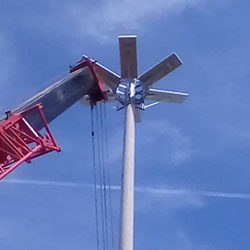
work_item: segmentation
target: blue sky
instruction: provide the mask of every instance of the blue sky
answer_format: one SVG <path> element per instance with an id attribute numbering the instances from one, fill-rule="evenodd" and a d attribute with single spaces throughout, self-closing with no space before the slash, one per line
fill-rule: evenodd
<path id="1" fill-rule="evenodd" d="M 188 100 L 182 105 L 160 104 L 142 113 L 143 123 L 137 125 L 136 163 L 135 230 L 135 249 L 181 250 L 224 250 L 249 249 L 250 170 L 249 166 L 250 126 L 249 108 L 250 104 L 249 68 L 250 60 L 249 1 L 223 0 L 170 0 L 78 1 L 63 1 L 0 0 L 0 112 L 13 108 L 32 95 L 67 73 L 69 64 L 74 64 L 85 53 L 119 74 L 118 34 L 138 34 L 138 57 L 139 73 L 143 72 L 172 52 L 176 52 L 184 62 L 182 66 L 157 83 L 156 88 L 190 92 Z M 30 165 L 22 165 L 0 184 L 0 250 L 62 250 L 95 249 L 95 230 L 90 128 L 90 109 L 78 102 L 50 125 L 58 142 L 64 150 L 60 153 L 53 153 L 37 159 Z M 117 112 L 108 104 L 108 125 L 111 177 L 112 186 L 121 185 L 121 175 L 123 112 Z M 116 239 L 118 241 L 120 190 L 112 190 Z"/>

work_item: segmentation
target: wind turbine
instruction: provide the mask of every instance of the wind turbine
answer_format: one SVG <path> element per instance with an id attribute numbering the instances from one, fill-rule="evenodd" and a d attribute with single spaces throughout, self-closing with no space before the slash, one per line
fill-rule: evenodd
<path id="1" fill-rule="evenodd" d="M 138 75 L 137 60 L 137 50 L 136 43 L 137 37 L 134 35 L 127 35 L 123 36 L 119 36 L 120 62 L 121 68 L 121 75 L 116 74 L 99 63 L 92 60 L 92 61 L 97 72 L 102 80 L 110 89 L 107 93 L 107 100 L 117 100 L 125 110 L 125 127 L 123 165 L 122 203 L 122 209 L 120 237 L 120 250 L 133 250 L 134 226 L 134 187 L 135 131 L 135 122 L 140 122 L 140 110 L 146 109 L 148 107 L 163 101 L 175 103 L 182 103 L 188 95 L 187 93 L 176 92 L 151 88 L 153 84 L 172 71 L 179 67 L 182 63 L 178 56 L 174 53 L 167 57 L 163 60 L 141 75 Z M 144 104 L 146 100 L 155 101 L 149 105 Z M 85 101 L 90 98 L 85 97 Z"/>
<path id="2" fill-rule="evenodd" d="M 138 75 L 137 62 L 136 35 L 128 35 L 126 36 L 119 36 L 120 60 L 121 68 L 121 76 L 113 72 L 94 60 L 85 57 L 74 66 L 70 67 L 70 75 L 55 83 L 31 98 L 12 111 L 8 111 L 5 118 L 0 118 L 0 180 L 3 178 L 23 162 L 31 162 L 32 159 L 54 150 L 60 151 L 60 148 L 55 141 L 48 127 L 48 123 L 65 111 L 69 107 L 84 96 L 84 100 L 90 100 L 91 105 L 103 99 L 108 101 L 117 100 L 125 110 L 125 126 L 123 166 L 122 203 L 122 210 L 120 244 L 120 250 L 133 250 L 134 210 L 134 166 L 135 144 L 135 122 L 140 122 L 140 110 L 143 110 L 162 101 L 177 103 L 182 103 L 188 95 L 187 93 L 169 91 L 150 88 L 154 83 L 181 65 L 182 63 L 175 53 L 172 54 L 141 75 Z M 44 136 L 38 132 L 44 127 L 48 133 Z M 109 90 L 105 91 L 103 87 L 102 82 L 106 84 Z M 149 105 L 145 105 L 147 100 L 155 102 Z"/>

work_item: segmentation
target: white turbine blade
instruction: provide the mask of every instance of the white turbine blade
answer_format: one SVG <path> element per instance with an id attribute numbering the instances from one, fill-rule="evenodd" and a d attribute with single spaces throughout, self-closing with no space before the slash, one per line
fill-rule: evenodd
<path id="1" fill-rule="evenodd" d="M 124 78 L 135 78 L 138 76 L 137 63 L 136 41 L 136 39 L 137 37 L 135 35 L 131 35 L 129 36 L 119 36 L 119 43 L 120 55 L 121 73 L 121 77 Z"/>
<path id="2" fill-rule="evenodd" d="M 163 101 L 175 103 L 180 103 L 184 102 L 185 98 L 189 96 L 189 94 L 185 93 L 170 91 L 154 89 L 149 89 L 148 94 L 146 98 L 146 100 Z"/>
<path id="3" fill-rule="evenodd" d="M 156 65 L 151 68 L 151 69 L 139 76 L 139 79 L 145 87 L 149 87 L 150 86 L 154 83 L 159 80 L 172 71 L 182 64 L 181 60 L 178 57 L 174 52 L 173 54 L 169 56 Z"/>
<path id="4" fill-rule="evenodd" d="M 117 74 L 113 72 L 99 63 L 97 62 L 94 63 L 97 72 L 101 78 L 104 84 L 105 84 L 114 91 L 115 91 L 120 81 L 120 76 Z M 92 61 L 94 62 L 93 59 Z"/>

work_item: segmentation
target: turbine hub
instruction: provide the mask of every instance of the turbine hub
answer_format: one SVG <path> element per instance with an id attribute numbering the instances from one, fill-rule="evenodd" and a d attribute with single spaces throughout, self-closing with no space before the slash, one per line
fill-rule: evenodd
<path id="1" fill-rule="evenodd" d="M 146 95 L 146 92 L 141 83 L 139 79 L 135 78 L 130 80 L 128 79 L 121 79 L 121 80 L 116 90 L 116 99 L 124 106 L 130 104 L 134 104 L 138 106 L 144 104 L 144 100 Z"/>

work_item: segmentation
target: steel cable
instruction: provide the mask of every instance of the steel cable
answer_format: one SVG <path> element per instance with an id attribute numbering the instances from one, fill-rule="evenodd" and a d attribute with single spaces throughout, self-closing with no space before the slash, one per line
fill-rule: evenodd
<path id="1" fill-rule="evenodd" d="M 109 242 L 108 223 L 108 216 L 107 203 L 107 199 L 106 180 L 106 169 L 105 150 L 104 134 L 103 117 L 103 104 L 104 103 L 100 102 L 100 120 L 101 134 L 100 139 L 101 137 L 101 150 L 102 162 L 103 180 L 103 184 L 104 190 L 103 188 L 104 194 L 104 207 L 105 225 L 106 246 L 108 250 L 109 248 Z"/>
<path id="2" fill-rule="evenodd" d="M 96 232 L 96 236 L 97 250 L 100 250 L 99 233 L 99 218 L 98 211 L 97 194 L 97 184 L 96 177 L 97 179 L 96 168 L 95 150 L 95 138 L 94 125 L 93 110 L 94 106 L 91 106 L 91 130 L 92 148 L 92 154 L 93 160 L 92 158 L 93 164 L 93 170 L 94 188 L 95 213 Z"/>
<path id="3" fill-rule="evenodd" d="M 108 141 L 106 123 L 107 116 L 105 103 L 99 103 L 101 104 L 91 107 L 91 124 L 92 132 L 91 130 L 92 141 L 94 182 L 95 207 L 96 223 L 96 232 L 97 250 L 103 249 L 104 250 L 109 250 L 109 244 L 111 241 L 112 250 L 116 249 L 115 248 L 114 240 L 113 219 L 112 203 L 111 190 L 111 185 L 110 170 L 108 162 L 109 153 L 108 152 Z M 99 231 L 99 227 L 101 227 L 101 231 Z M 94 117 L 94 111 L 95 113 L 95 120 Z"/>
<path id="4" fill-rule="evenodd" d="M 104 188 L 102 174 L 103 174 L 102 167 L 101 151 L 100 134 L 100 123 L 99 118 L 98 105 L 97 105 L 96 109 L 96 113 L 97 131 L 97 147 L 98 161 L 99 177 L 100 197 L 101 219 L 102 233 L 103 249 L 106 250 L 106 239 L 105 226 L 104 209 L 104 196 L 103 191 L 104 193 Z"/>
<path id="5" fill-rule="evenodd" d="M 107 170 L 108 188 L 109 208 L 110 218 L 110 224 L 111 238 L 111 242 L 112 248 L 113 250 L 115 249 L 114 236 L 113 217 L 112 201 L 111 190 L 111 179 L 110 172 L 109 157 L 108 141 L 107 130 L 106 121 L 107 123 L 107 117 L 106 104 L 104 101 L 104 132 L 105 150 L 105 157 L 107 164 Z"/>

